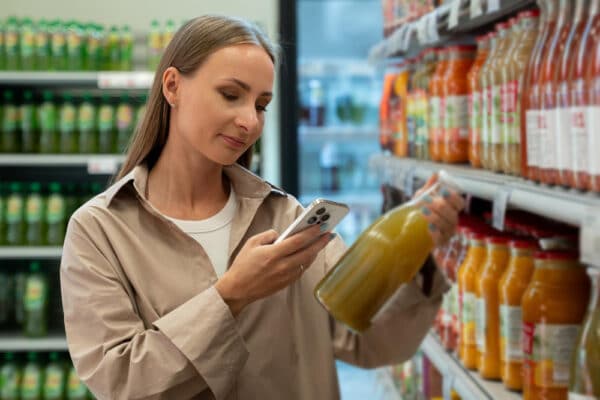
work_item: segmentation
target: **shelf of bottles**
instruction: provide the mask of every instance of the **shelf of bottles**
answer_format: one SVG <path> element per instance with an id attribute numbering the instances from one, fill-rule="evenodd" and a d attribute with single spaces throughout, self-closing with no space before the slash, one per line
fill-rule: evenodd
<path id="1" fill-rule="evenodd" d="M 39 338 L 28 338 L 17 332 L 2 332 L 0 335 L 0 352 L 6 352 L 10 351 L 14 352 L 21 351 L 67 351 L 67 343 L 64 333 L 52 333 L 45 337 Z"/>

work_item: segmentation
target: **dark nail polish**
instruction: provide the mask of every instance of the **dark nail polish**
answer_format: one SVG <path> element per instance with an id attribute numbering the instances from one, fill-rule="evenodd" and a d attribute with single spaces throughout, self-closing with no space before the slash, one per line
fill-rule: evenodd
<path id="1" fill-rule="evenodd" d="M 450 197 L 450 193 L 447 188 L 442 188 L 440 194 L 441 192 L 442 197 L 446 199 Z"/>
<path id="2" fill-rule="evenodd" d="M 428 225 L 430 231 L 435 232 L 437 229 L 436 225 L 432 223 L 430 223 L 429 226 Z"/>
<path id="3" fill-rule="evenodd" d="M 431 214 L 431 210 L 430 209 L 426 207 L 422 207 L 422 212 L 425 216 L 429 216 Z"/>

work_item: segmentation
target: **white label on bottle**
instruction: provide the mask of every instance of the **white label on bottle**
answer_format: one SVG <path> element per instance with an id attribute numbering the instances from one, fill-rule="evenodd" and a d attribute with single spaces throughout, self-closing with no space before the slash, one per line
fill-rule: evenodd
<path id="1" fill-rule="evenodd" d="M 483 0 L 471 0 L 470 3 L 470 18 L 472 19 L 477 17 L 483 14 L 482 1 Z"/>
<path id="2" fill-rule="evenodd" d="M 557 169 L 556 155 L 557 151 L 556 149 L 558 130 L 558 109 L 553 109 L 545 110 L 543 114 L 545 118 L 545 124 L 544 128 L 540 127 L 541 160 L 540 164 L 540 168 Z"/>
<path id="3" fill-rule="evenodd" d="M 523 357 L 521 336 L 522 332 L 522 310 L 520 306 L 500 305 L 500 356 L 503 361 L 522 361 Z"/>
<path id="4" fill-rule="evenodd" d="M 587 138 L 588 134 L 585 107 L 570 107 L 571 124 L 572 152 L 572 162 L 573 160 L 572 168 L 574 172 L 582 172 L 587 171 L 588 163 L 588 149 L 587 151 L 588 142 Z"/>
<path id="5" fill-rule="evenodd" d="M 469 118 L 468 111 L 468 96 L 447 96 L 446 98 L 444 120 L 444 128 L 446 137 L 451 141 L 455 141 L 461 139 L 468 139 L 468 133 Z"/>
<path id="6" fill-rule="evenodd" d="M 481 104 L 481 140 L 482 144 L 488 144 L 491 140 L 490 136 L 489 113 L 488 114 L 491 95 L 491 90 L 487 87 L 482 89 L 480 97 Z"/>
<path id="7" fill-rule="evenodd" d="M 557 149 L 557 168 L 562 171 L 570 169 L 572 164 L 571 149 L 571 136 L 570 138 L 571 126 L 570 113 L 568 108 L 560 108 L 557 112 L 557 125 L 558 131 L 556 147 Z"/>
<path id="8" fill-rule="evenodd" d="M 447 292 L 444 296 L 442 301 L 441 310 L 441 323 L 443 327 L 446 327 L 450 326 L 452 318 L 451 317 L 451 300 L 450 292 Z"/>
<path id="9" fill-rule="evenodd" d="M 581 221 L 580 230 L 580 255 L 581 262 L 598 267 L 600 267 L 600 209 L 591 208 L 585 212 Z"/>
<path id="10" fill-rule="evenodd" d="M 600 110 L 600 106 L 590 106 L 585 109 L 587 113 L 586 117 L 588 137 L 588 143 L 587 147 L 588 151 L 588 172 L 592 175 L 600 175 Z"/>
<path id="11" fill-rule="evenodd" d="M 527 110 L 526 115 L 526 128 L 527 150 L 527 165 L 530 166 L 537 167 L 539 164 L 539 151 L 538 132 L 538 128 L 539 110 Z"/>
<path id="12" fill-rule="evenodd" d="M 451 6 L 449 13 L 448 22 L 448 28 L 451 29 L 458 25 L 459 15 L 461 7 L 462 1 L 463 0 L 453 0 Z"/>
<path id="13" fill-rule="evenodd" d="M 489 102 L 488 107 L 489 113 L 488 118 L 490 129 L 490 136 L 492 144 L 502 144 L 502 134 L 500 125 L 501 103 L 501 90 L 500 85 L 494 85 L 491 89 Z"/>
<path id="14" fill-rule="evenodd" d="M 544 382 L 539 386 L 548 387 L 567 387 L 569 382 L 570 370 L 570 365 L 580 329 L 580 325 L 536 324 L 533 343 L 533 360 L 538 363 L 544 362 L 552 364 L 552 382 Z"/>
<path id="15" fill-rule="evenodd" d="M 569 392 L 568 396 L 568 400 L 598 400 L 596 396 L 591 395 L 579 394 L 577 393 Z"/>
<path id="16" fill-rule="evenodd" d="M 462 318 L 462 323 L 465 324 L 470 323 L 475 321 L 475 317 L 476 299 L 475 295 L 471 292 L 466 292 L 466 290 L 463 294 Z"/>
<path id="17" fill-rule="evenodd" d="M 475 326 L 476 330 L 476 342 L 477 348 L 479 352 L 484 352 L 486 347 L 486 321 L 486 306 L 485 299 L 481 298 L 476 298 Z"/>

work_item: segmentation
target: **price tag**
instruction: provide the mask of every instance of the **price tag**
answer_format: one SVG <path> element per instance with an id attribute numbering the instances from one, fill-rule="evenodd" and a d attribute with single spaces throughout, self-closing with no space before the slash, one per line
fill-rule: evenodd
<path id="1" fill-rule="evenodd" d="M 427 21 L 428 15 L 425 15 L 418 20 L 416 24 L 417 24 L 417 36 L 418 40 L 421 45 L 428 43 L 427 32 Z"/>
<path id="2" fill-rule="evenodd" d="M 413 32 L 413 28 L 412 24 L 408 24 L 407 27 L 406 31 L 402 39 L 401 48 L 403 51 L 407 51 L 410 46 L 410 42 L 412 37 Z"/>
<path id="3" fill-rule="evenodd" d="M 439 41 L 440 37 L 439 36 L 437 22 L 437 9 L 431 13 L 427 15 L 427 36 L 429 43 L 434 43 L 438 41 Z"/>
<path id="4" fill-rule="evenodd" d="M 153 74 L 150 72 L 100 72 L 97 77 L 98 88 L 103 89 L 147 89 L 151 87 L 153 80 Z"/>
<path id="5" fill-rule="evenodd" d="M 460 10 L 462 4 L 462 0 L 454 0 L 451 4 L 448 20 L 448 28 L 451 29 L 458 25 L 459 16 Z"/>
<path id="6" fill-rule="evenodd" d="M 584 215 L 583 221 L 581 221 L 580 236 L 580 248 L 581 260 L 583 263 L 595 266 L 600 268 L 600 208 L 591 209 L 591 207 Z"/>
<path id="7" fill-rule="evenodd" d="M 471 0 L 470 5 L 470 18 L 472 19 L 482 15 L 483 11 L 482 0 Z"/>
<path id="8" fill-rule="evenodd" d="M 95 157 L 88 160 L 87 168 L 88 174 L 93 175 L 111 175 L 116 173 L 119 164 L 117 159 L 113 157 Z"/>
<path id="9" fill-rule="evenodd" d="M 411 197 L 413 196 L 414 192 L 414 184 L 415 170 L 416 170 L 415 166 L 412 166 L 408 168 L 404 177 L 403 190 L 406 196 Z"/>
<path id="10" fill-rule="evenodd" d="M 487 0 L 487 13 L 492 13 L 497 11 L 500 10 L 500 0 Z"/>
<path id="11" fill-rule="evenodd" d="M 494 228 L 503 231 L 504 229 L 504 225 L 506 212 L 511 193 L 511 188 L 500 188 L 496 193 L 493 200 L 492 224 Z"/>

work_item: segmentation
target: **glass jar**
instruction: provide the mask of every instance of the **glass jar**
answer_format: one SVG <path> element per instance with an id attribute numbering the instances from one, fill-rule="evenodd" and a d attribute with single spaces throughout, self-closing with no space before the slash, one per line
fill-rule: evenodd
<path id="1" fill-rule="evenodd" d="M 577 253 L 553 251 L 542 251 L 534 253 L 534 262 L 535 268 L 533 277 L 522 299 L 523 324 L 523 400 L 567 399 L 570 365 L 577 339 L 589 301 L 590 285 L 585 269 L 578 261 Z"/>
<path id="2" fill-rule="evenodd" d="M 469 124 L 469 133 L 468 152 L 470 165 L 476 168 L 481 168 L 480 150 L 479 146 L 481 135 L 481 124 L 482 120 L 481 111 L 481 91 L 479 86 L 478 75 L 488 56 L 490 46 L 489 35 L 483 35 L 476 38 L 478 51 L 475 60 L 467 75 L 467 84 L 469 100 L 468 106 Z"/>
<path id="3" fill-rule="evenodd" d="M 435 49 L 431 48 L 424 51 L 424 64 L 422 73 L 418 83 L 418 92 L 417 101 L 418 117 L 416 123 L 416 141 L 415 150 L 417 158 L 423 160 L 429 160 L 428 140 L 429 136 L 429 87 L 431 79 L 436 69 L 437 63 L 437 54 Z"/>
<path id="4" fill-rule="evenodd" d="M 392 113 L 392 104 L 394 104 L 394 85 L 397 75 L 397 71 L 395 67 L 393 68 L 388 68 L 384 75 L 383 90 L 379 110 L 379 141 L 381 150 L 390 152 L 393 150 L 392 139 L 393 132 Z"/>
<path id="5" fill-rule="evenodd" d="M 443 95 L 443 79 L 448 63 L 448 53 L 447 49 L 439 49 L 437 54 L 438 62 L 436 70 L 430 81 L 429 96 L 429 156 L 432 161 L 441 161 L 442 149 L 443 125 L 445 109 L 445 103 Z"/>
<path id="6" fill-rule="evenodd" d="M 399 70 L 394 83 L 394 97 L 396 101 L 391 110 L 392 119 L 393 141 L 393 154 L 399 157 L 406 157 L 408 153 L 408 138 L 407 115 L 408 84 L 409 80 L 409 64 L 407 60 L 399 66 Z"/>
<path id="7" fill-rule="evenodd" d="M 587 110 L 587 115 L 589 119 L 589 127 L 587 140 L 588 162 L 588 170 L 589 180 L 586 188 L 600 193 L 600 156 L 597 151 L 600 147 L 600 135 L 598 132 L 598 128 L 600 121 L 600 117 L 598 114 L 600 111 L 600 47 L 600 19 L 596 17 L 592 28 L 593 38 L 592 38 L 594 53 L 592 57 L 592 65 L 588 80 L 588 88 L 589 106 Z"/>
<path id="8" fill-rule="evenodd" d="M 485 62 L 479 72 L 478 78 L 481 97 L 481 135 L 479 145 L 479 149 L 481 165 L 484 169 L 489 169 L 488 148 L 491 138 L 490 133 L 490 123 L 489 119 L 491 107 L 491 102 L 492 96 L 489 77 L 489 72 L 491 69 L 499 47 L 500 39 L 497 32 L 492 32 L 490 35 L 490 50 Z"/>

